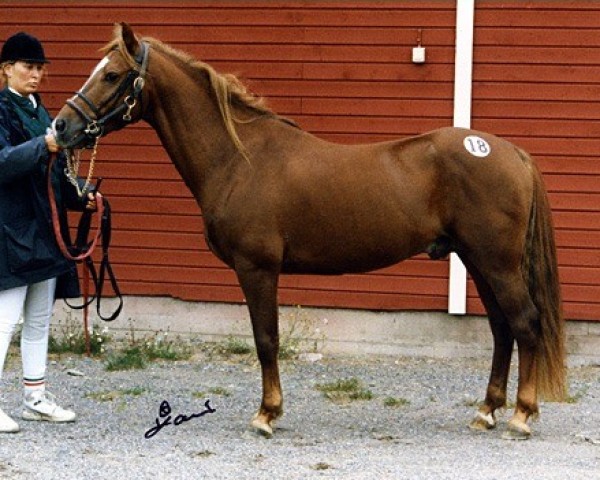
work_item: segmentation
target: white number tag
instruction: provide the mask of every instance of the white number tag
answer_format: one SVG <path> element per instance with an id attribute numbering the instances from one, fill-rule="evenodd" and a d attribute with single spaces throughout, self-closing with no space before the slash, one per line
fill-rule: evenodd
<path id="1" fill-rule="evenodd" d="M 487 141 L 480 137 L 476 136 L 467 136 L 464 140 L 463 144 L 466 150 L 471 154 L 477 157 L 487 157 L 491 152 L 491 148 Z"/>

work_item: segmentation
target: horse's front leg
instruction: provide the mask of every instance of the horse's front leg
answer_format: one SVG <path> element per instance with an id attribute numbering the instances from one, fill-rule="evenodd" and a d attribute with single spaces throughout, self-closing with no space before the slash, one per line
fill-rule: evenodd
<path id="1" fill-rule="evenodd" d="M 273 432 L 273 422 L 282 415 L 283 411 L 282 407 L 283 399 L 280 382 L 278 364 L 279 339 L 278 330 L 278 313 L 277 294 L 278 272 L 257 268 L 252 265 L 245 265 L 246 262 L 240 262 L 235 265 L 240 284 L 245 295 L 252 323 L 254 337 L 258 358 L 262 368 L 263 395 L 260 408 L 252 420 L 251 425 L 260 433 L 270 437 Z"/>

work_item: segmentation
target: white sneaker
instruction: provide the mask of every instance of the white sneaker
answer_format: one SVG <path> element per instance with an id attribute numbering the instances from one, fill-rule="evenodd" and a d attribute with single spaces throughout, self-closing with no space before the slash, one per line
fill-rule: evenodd
<path id="1" fill-rule="evenodd" d="M 20 429 L 18 424 L 11 418 L 7 415 L 0 408 L 0 433 L 11 433 L 18 432 Z"/>
<path id="2" fill-rule="evenodd" d="M 36 391 L 25 396 L 24 403 L 24 409 L 21 417 L 26 420 L 38 421 L 61 422 L 73 422 L 77 416 L 73 411 L 64 409 L 57 405 L 54 397 L 51 393 L 44 391 Z"/>

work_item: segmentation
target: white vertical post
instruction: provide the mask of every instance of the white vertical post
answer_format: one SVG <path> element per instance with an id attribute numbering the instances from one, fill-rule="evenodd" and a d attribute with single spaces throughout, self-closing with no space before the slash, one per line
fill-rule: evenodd
<path id="1" fill-rule="evenodd" d="M 456 33 L 455 56 L 454 101 L 453 127 L 471 128 L 472 77 L 473 51 L 473 40 L 475 0 L 456 0 Z M 467 275 L 466 268 L 456 254 L 452 253 L 450 257 L 449 289 L 448 304 L 448 313 L 462 315 L 466 313 L 466 299 Z"/>

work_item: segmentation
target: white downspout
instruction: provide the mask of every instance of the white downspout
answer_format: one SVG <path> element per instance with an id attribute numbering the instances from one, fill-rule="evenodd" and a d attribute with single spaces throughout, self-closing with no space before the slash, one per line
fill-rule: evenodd
<path id="1" fill-rule="evenodd" d="M 454 100 L 453 126 L 457 127 L 470 128 L 471 122 L 472 78 L 473 54 L 473 41 L 475 0 L 456 0 L 456 34 L 455 57 Z M 467 284 L 467 275 L 466 268 L 456 254 L 452 252 L 450 259 L 448 313 L 462 315 L 466 314 Z"/>

